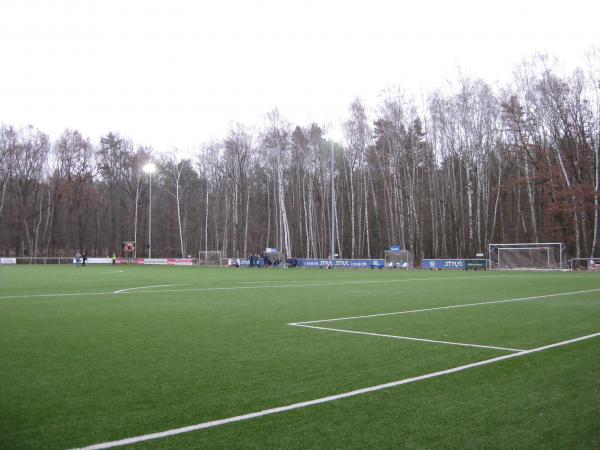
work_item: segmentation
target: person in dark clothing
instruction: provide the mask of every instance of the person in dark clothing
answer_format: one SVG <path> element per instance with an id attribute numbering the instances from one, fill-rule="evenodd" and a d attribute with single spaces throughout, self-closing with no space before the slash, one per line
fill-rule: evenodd
<path id="1" fill-rule="evenodd" d="M 84 267 L 86 266 L 87 258 L 87 254 L 85 250 L 82 254 L 82 266 Z"/>

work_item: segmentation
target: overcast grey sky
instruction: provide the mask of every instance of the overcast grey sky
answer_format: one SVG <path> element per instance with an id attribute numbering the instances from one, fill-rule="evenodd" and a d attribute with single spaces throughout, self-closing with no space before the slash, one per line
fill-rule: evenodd
<path id="1" fill-rule="evenodd" d="M 341 122 L 353 97 L 359 96 L 373 108 L 382 89 L 396 84 L 413 94 L 426 93 L 457 78 L 458 67 L 465 74 L 480 77 L 492 83 L 506 81 L 517 63 L 536 52 L 547 52 L 558 57 L 568 68 L 579 64 L 585 52 L 600 43 L 600 1 L 508 0 L 496 2 L 463 0 L 443 1 L 431 0 L 409 1 L 365 0 L 247 1 L 237 0 L 203 1 L 165 0 L 2 0 L 0 7 L 0 122 L 19 126 L 32 124 L 56 138 L 64 128 L 75 128 L 95 140 L 107 131 L 115 131 L 162 151 L 176 147 L 189 151 L 208 139 L 223 137 L 233 121 L 252 125 L 262 122 L 264 115 L 275 107 L 294 124 Z"/>

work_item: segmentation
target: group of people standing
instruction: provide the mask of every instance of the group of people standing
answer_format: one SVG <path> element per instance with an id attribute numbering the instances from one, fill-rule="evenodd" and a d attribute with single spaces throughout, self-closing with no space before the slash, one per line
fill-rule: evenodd
<path id="1" fill-rule="evenodd" d="M 74 263 L 76 267 L 82 266 L 84 267 L 86 266 L 87 258 L 88 260 L 87 255 L 85 251 L 82 252 L 84 253 L 81 253 L 77 252 L 74 259 Z"/>
<path id="2" fill-rule="evenodd" d="M 269 255 L 265 254 L 260 255 L 259 253 L 253 253 L 248 256 L 249 262 L 249 267 L 275 267 L 278 263 L 278 258 L 276 257 L 271 258 Z"/>
<path id="3" fill-rule="evenodd" d="M 86 251 L 81 252 L 83 253 L 77 252 L 73 260 L 73 264 L 77 267 L 81 266 L 85 267 L 88 259 Z M 113 253 L 111 259 L 112 266 L 116 264 L 117 257 L 115 253 Z"/>
<path id="4" fill-rule="evenodd" d="M 258 253 L 253 253 L 248 256 L 249 262 L 249 267 L 259 267 L 266 268 L 270 267 L 275 268 L 282 266 L 282 260 L 280 254 L 271 255 L 264 253 L 261 255 Z M 295 268 L 298 263 L 297 258 L 293 257 L 285 260 L 287 267 Z"/>

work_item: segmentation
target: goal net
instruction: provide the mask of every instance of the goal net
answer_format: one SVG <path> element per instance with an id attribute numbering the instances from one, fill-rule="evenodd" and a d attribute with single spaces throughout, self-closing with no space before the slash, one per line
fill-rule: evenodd
<path id="1" fill-rule="evenodd" d="M 570 269 L 577 271 L 600 271 L 600 258 L 571 258 L 570 261 Z"/>
<path id="2" fill-rule="evenodd" d="M 217 266 L 221 265 L 222 253 L 221 251 L 199 251 L 198 262 L 199 265 Z"/>
<path id="3" fill-rule="evenodd" d="M 385 251 L 385 266 L 389 268 L 407 269 L 411 269 L 414 267 L 414 263 L 413 252 L 406 250 L 402 250 L 398 251 Z"/>
<path id="4" fill-rule="evenodd" d="M 517 243 L 513 244 L 489 244 L 489 250 L 490 268 L 504 270 L 562 270 L 567 269 L 565 255 L 566 250 L 564 243 Z"/>

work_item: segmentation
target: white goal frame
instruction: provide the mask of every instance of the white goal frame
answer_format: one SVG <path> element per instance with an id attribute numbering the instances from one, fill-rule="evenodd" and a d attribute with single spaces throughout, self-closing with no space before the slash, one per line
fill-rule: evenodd
<path id="1" fill-rule="evenodd" d="M 574 268 L 574 262 L 576 263 L 581 261 L 585 261 L 587 262 L 585 270 L 587 270 L 600 271 L 600 258 L 571 258 L 569 261 L 569 267 L 571 271 L 576 270 L 578 270 L 578 268 Z"/>
<path id="2" fill-rule="evenodd" d="M 385 267 L 391 268 L 404 269 L 414 269 L 414 256 L 412 252 L 413 251 L 405 250 L 394 251 L 386 250 L 385 253 Z"/>
<path id="3" fill-rule="evenodd" d="M 212 250 L 206 251 L 200 250 L 198 254 L 198 265 L 210 265 L 217 266 L 222 265 L 222 252 L 219 250 Z"/>
<path id="4" fill-rule="evenodd" d="M 533 242 L 528 243 L 489 243 L 489 266 L 491 270 L 540 270 L 544 271 L 559 270 L 568 270 L 566 256 L 566 248 L 564 243 L 556 242 L 547 242 L 543 243 Z M 502 251 L 512 251 L 545 251 L 546 257 L 545 266 L 527 264 L 525 260 L 523 265 L 505 264 L 502 258 Z"/>

